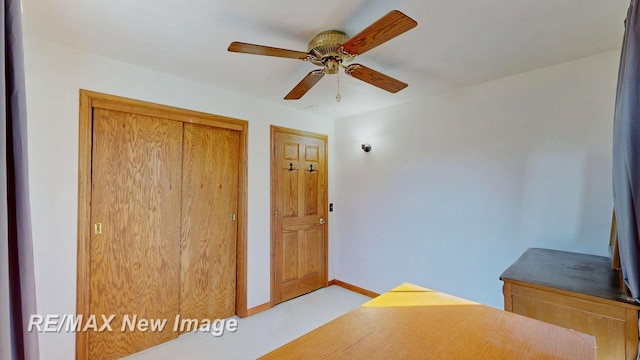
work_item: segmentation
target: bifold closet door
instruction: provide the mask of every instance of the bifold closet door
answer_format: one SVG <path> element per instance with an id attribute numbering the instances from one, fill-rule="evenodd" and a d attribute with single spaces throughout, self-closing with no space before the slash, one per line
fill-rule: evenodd
<path id="1" fill-rule="evenodd" d="M 238 131 L 185 123 L 183 141 L 182 186 L 181 294 L 180 313 L 181 318 L 214 320 L 220 318 L 226 318 L 235 314 L 236 270 L 237 214 L 240 135 Z"/>
<path id="2" fill-rule="evenodd" d="M 110 325 L 113 331 L 89 331 L 88 338 L 89 359 L 116 359 L 178 337 L 169 324 L 159 331 L 122 330 L 123 319 L 167 319 L 170 323 L 178 313 L 180 297 L 180 249 L 182 158 L 182 123 L 153 117 L 95 108 L 93 115 L 93 135 L 91 189 L 91 221 L 93 225 L 90 240 L 90 314 L 96 315 L 100 327 L 102 323 L 101 315 L 108 317 L 116 315 Z"/>

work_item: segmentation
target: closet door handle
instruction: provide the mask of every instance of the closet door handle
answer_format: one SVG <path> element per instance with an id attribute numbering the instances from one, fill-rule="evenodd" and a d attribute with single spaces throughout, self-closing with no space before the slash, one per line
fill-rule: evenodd
<path id="1" fill-rule="evenodd" d="M 319 221 L 320 226 L 321 225 L 325 224 L 325 219 L 321 217 Z"/>

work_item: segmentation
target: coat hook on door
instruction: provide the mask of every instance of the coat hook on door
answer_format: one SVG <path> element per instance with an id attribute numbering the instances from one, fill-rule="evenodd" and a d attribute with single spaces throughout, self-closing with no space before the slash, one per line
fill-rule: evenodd
<path id="1" fill-rule="evenodd" d="M 295 170 L 293 166 L 293 163 L 290 163 L 289 167 L 289 171 L 294 171 Z"/>

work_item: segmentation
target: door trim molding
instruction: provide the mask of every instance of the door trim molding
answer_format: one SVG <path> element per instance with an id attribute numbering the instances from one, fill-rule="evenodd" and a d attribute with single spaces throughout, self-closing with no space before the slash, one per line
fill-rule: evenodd
<path id="1" fill-rule="evenodd" d="M 278 166 L 276 162 L 275 151 L 275 133 L 283 133 L 307 137 L 311 137 L 321 139 L 325 141 L 324 163 L 325 165 L 325 181 L 324 185 L 325 189 L 324 197 L 325 215 L 328 220 L 328 197 L 329 189 L 328 185 L 329 181 L 328 150 L 328 137 L 327 135 L 289 128 L 272 125 L 270 127 L 270 222 L 270 307 L 274 307 L 277 303 L 274 297 L 275 289 L 274 275 L 276 270 L 274 258 L 275 258 L 274 244 L 276 236 L 275 229 L 276 231 L 274 212 L 276 209 L 276 200 L 274 197 L 276 190 L 274 185 L 275 181 L 274 177 Z M 324 270 L 323 279 L 324 287 L 328 286 L 328 238 L 330 221 L 327 221 L 324 233 L 324 252 L 323 256 L 324 266 Z"/>
<path id="2" fill-rule="evenodd" d="M 79 110 L 78 194 L 77 253 L 77 269 L 76 314 L 86 318 L 89 314 L 89 302 L 90 280 L 89 268 L 90 252 L 90 230 L 91 182 L 92 116 L 94 108 L 100 108 L 141 114 L 178 121 L 235 130 L 240 132 L 238 190 L 238 201 L 236 263 L 236 314 L 241 317 L 248 317 L 247 306 L 247 253 L 248 147 L 248 125 L 247 121 L 131 99 L 80 89 Z M 88 359 L 88 332 L 77 331 L 76 336 L 76 359 Z"/>

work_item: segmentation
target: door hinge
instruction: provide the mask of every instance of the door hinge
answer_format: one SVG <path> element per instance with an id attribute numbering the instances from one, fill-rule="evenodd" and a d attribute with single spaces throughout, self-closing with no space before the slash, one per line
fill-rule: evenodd
<path id="1" fill-rule="evenodd" d="M 101 223 L 98 223 L 94 224 L 94 233 L 97 235 L 101 235 L 102 233 L 102 225 Z"/>
<path id="2" fill-rule="evenodd" d="M 277 217 L 278 215 L 278 211 L 276 208 L 274 211 L 274 217 Z"/>
<path id="3" fill-rule="evenodd" d="M 231 217 L 232 221 L 236 221 L 236 215 L 234 212 Z"/>

